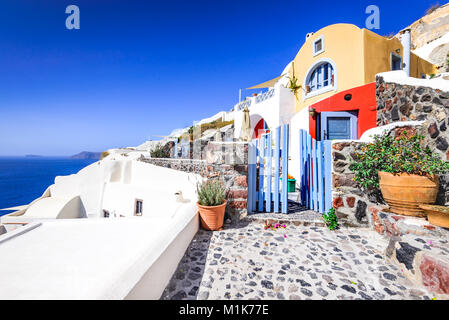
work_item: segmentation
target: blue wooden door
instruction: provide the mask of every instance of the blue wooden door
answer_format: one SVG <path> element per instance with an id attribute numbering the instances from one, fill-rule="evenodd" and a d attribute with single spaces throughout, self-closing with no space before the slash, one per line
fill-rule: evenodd
<path id="1" fill-rule="evenodd" d="M 320 134 L 321 140 L 329 140 L 352 139 L 358 139 L 357 130 L 357 115 L 352 112 L 322 112 L 321 115 L 321 132 Z"/>

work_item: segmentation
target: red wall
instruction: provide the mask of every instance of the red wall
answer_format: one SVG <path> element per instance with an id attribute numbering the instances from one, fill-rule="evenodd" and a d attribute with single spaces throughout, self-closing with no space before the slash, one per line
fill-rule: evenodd
<path id="1" fill-rule="evenodd" d="M 254 139 L 257 138 L 257 139 L 261 137 L 261 136 L 264 131 L 264 119 L 260 119 L 255 128 L 253 134 L 252 138 Z"/>
<path id="2" fill-rule="evenodd" d="M 358 111 L 358 139 L 367 130 L 376 127 L 376 111 L 377 107 L 376 98 L 376 83 L 371 83 L 363 86 L 350 89 L 336 94 L 330 97 L 309 106 L 309 110 L 313 107 L 317 113 L 335 111 Z M 312 137 L 316 139 L 316 122 L 319 115 L 317 115 L 313 118 L 309 115 L 309 131 Z M 348 94 L 352 94 L 352 99 L 349 101 L 345 101 L 344 96 Z"/>

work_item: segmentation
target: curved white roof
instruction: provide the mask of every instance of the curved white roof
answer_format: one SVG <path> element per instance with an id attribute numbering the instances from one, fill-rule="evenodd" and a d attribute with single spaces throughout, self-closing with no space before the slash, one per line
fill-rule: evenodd
<path id="1" fill-rule="evenodd" d="M 33 204 L 28 208 L 26 212 L 26 216 L 30 218 L 56 218 L 65 206 L 65 205 L 72 200 L 68 198 L 46 197 L 48 198 L 43 198 L 39 200 Z"/>
<path id="2" fill-rule="evenodd" d="M 176 214 L 175 218 L 151 218 L 79 219 L 61 220 L 26 226 L 32 230 L 12 237 L 8 233 L 0 236 L 0 255 L 4 263 L 0 263 L 0 299 L 124 299 L 147 271 L 191 220 L 196 217 L 195 204 L 186 206 L 184 211 Z"/>

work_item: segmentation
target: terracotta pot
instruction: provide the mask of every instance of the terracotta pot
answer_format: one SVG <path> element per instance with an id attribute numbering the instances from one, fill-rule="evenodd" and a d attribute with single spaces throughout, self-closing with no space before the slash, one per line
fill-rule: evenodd
<path id="1" fill-rule="evenodd" d="M 449 228 L 449 208 L 444 206 L 432 205 L 420 205 L 420 208 L 423 209 L 426 215 L 429 222 L 434 225 L 446 228 Z"/>
<path id="2" fill-rule="evenodd" d="M 224 220 L 224 216 L 227 202 L 226 200 L 222 205 L 216 206 L 202 206 L 197 201 L 197 207 L 198 205 L 200 215 L 201 225 L 204 229 L 214 231 L 222 229 Z"/>
<path id="3" fill-rule="evenodd" d="M 431 204 L 435 203 L 438 191 L 438 175 L 425 176 L 403 173 L 394 175 L 386 172 L 378 172 L 380 188 L 384 199 L 389 206 L 392 212 L 403 215 L 412 216 L 424 217 L 425 215 L 424 211 L 418 206 L 422 204 Z"/>

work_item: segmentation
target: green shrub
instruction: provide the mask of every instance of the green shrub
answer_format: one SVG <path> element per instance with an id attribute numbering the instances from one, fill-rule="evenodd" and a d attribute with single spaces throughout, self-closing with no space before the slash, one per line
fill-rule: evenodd
<path id="1" fill-rule="evenodd" d="M 337 217 L 335 213 L 335 209 L 333 208 L 334 207 L 330 208 L 327 214 L 323 214 L 322 216 L 325 222 L 329 229 L 330 230 L 335 230 L 338 226 L 338 222 Z"/>
<path id="2" fill-rule="evenodd" d="M 440 159 L 438 155 L 433 154 L 429 147 L 423 148 L 422 143 L 424 137 L 420 135 L 408 136 L 405 130 L 402 135 L 396 139 L 389 135 L 376 135 L 373 142 L 365 145 L 358 151 L 353 154 L 349 168 L 355 173 L 354 181 L 364 188 L 368 189 L 373 188 L 379 188 L 378 173 L 380 171 L 387 172 L 395 174 L 404 173 L 414 174 L 422 176 L 436 174 L 443 174 L 449 172 L 449 163 Z"/>
<path id="3" fill-rule="evenodd" d="M 150 152 L 151 157 L 154 158 L 170 158 L 170 149 L 160 143 L 158 143 L 158 144 L 154 146 L 152 150 Z"/>
<path id="4" fill-rule="evenodd" d="M 202 124 L 201 125 L 201 134 L 207 130 L 211 129 L 215 129 L 217 130 L 221 128 L 234 123 L 234 120 L 228 121 L 223 121 L 220 119 L 218 119 L 211 122 Z"/>
<path id="5" fill-rule="evenodd" d="M 226 198 L 226 189 L 220 181 L 216 180 L 209 180 L 201 185 L 197 185 L 198 203 L 203 206 L 216 206 L 221 205 L 225 202 Z"/>

